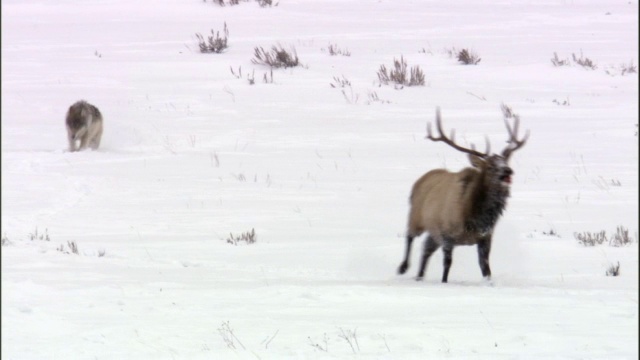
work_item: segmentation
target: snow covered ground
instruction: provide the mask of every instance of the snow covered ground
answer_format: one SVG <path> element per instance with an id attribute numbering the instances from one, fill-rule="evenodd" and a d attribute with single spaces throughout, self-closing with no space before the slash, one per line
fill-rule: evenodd
<path id="1" fill-rule="evenodd" d="M 280 0 L 277 6 L 261 7 L 254 1 L 223 7 L 199 0 L 81 1 L 2 0 L 2 359 L 262 359 L 565 358 L 638 359 L 638 73 L 621 73 L 622 66 L 638 65 L 638 5 L 636 1 L 432 1 Z M 424 283 L 413 281 L 422 241 L 415 243 L 412 266 L 404 277 L 395 274 L 402 257 L 410 187 L 417 178 L 432 168 L 460 169 L 468 165 L 467 157 L 442 144 L 425 140 L 425 126 L 440 105 L 445 127 L 456 129 L 460 143 L 482 145 L 487 134 L 497 152 L 507 139 L 500 103 L 510 105 L 532 136 L 510 161 L 516 173 L 507 211 L 497 226 L 491 258 L 493 283 L 482 281 L 474 247 L 455 248 L 449 284 L 441 284 L 442 252 L 433 255 Z M 68 153 L 64 117 L 69 105 L 82 98 L 98 106 L 106 119 L 100 150 Z M 251 63 L 255 47 L 278 45 L 295 48 L 303 67 L 273 70 L 273 83 L 262 82 L 269 68 Z M 378 83 L 377 70 L 401 57 L 424 71 L 427 86 L 396 88 Z M 574 232 L 614 232 L 619 225 L 629 230 L 633 245 L 584 247 L 575 240 Z M 223 54 L 200 54 L 195 34 L 221 30 L 228 24 L 230 46 Z M 470 48 L 482 58 L 478 66 L 463 66 L 447 53 L 453 48 Z M 225 239 L 255 229 L 257 243 L 232 245 Z M 572 63 L 571 54 L 592 59 L 598 66 L 592 71 Z M 620 262 L 620 277 L 604 276 L 609 266 Z M 554 67 L 550 60 L 555 52 L 571 66 Z M 350 52 L 351 56 L 330 56 L 329 45 Z M 348 80 L 352 85 L 337 89 L 334 77 Z M 77 244 L 78 254 L 70 254 L 70 244 Z M 254 73 L 254 86 L 246 78 Z"/>

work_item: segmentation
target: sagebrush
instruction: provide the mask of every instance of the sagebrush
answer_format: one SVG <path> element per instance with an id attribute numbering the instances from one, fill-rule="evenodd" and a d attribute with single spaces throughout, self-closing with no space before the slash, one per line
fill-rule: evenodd
<path id="1" fill-rule="evenodd" d="M 627 246 L 633 243 L 634 241 L 629 235 L 628 229 L 620 225 L 616 229 L 608 238 L 604 229 L 598 232 L 592 232 L 586 231 L 581 233 L 575 232 L 574 236 L 580 245 L 587 246 L 591 246 L 600 245 L 607 242 L 610 246 L 617 247 Z"/>
<path id="2" fill-rule="evenodd" d="M 398 85 L 415 86 L 425 86 L 425 77 L 422 69 L 418 66 L 411 67 L 408 72 L 408 68 L 407 63 L 402 55 L 399 60 L 394 58 L 393 65 L 393 69 L 389 70 L 387 68 L 384 64 L 380 66 L 377 75 L 381 84 L 385 84 L 394 83 Z"/>
<path id="3" fill-rule="evenodd" d="M 226 22 L 224 22 L 223 36 L 220 36 L 220 31 L 214 32 L 213 28 L 210 35 L 205 42 L 205 40 L 203 35 L 199 33 L 195 33 L 198 40 L 199 49 L 201 53 L 222 53 L 227 49 L 228 45 L 228 39 L 229 33 L 228 28 Z"/>
<path id="4" fill-rule="evenodd" d="M 551 59 L 552 64 L 557 67 L 570 65 L 570 63 L 568 59 L 562 60 L 559 58 L 556 52 L 554 52 L 554 57 L 552 58 Z"/>
<path id="5" fill-rule="evenodd" d="M 610 67 L 610 68 L 605 70 L 605 71 L 608 75 L 613 76 L 618 75 L 618 71 L 620 76 L 623 76 L 629 74 L 633 74 L 637 73 L 637 69 L 636 65 L 634 65 L 633 61 L 631 61 L 627 64 L 623 63 L 618 66 L 617 68 L 615 67 Z"/>
<path id="6" fill-rule="evenodd" d="M 269 72 L 265 72 L 263 75 L 263 83 L 270 84 L 274 83 L 273 82 L 273 71 L 272 68 Z M 242 70 L 240 66 L 239 66 L 237 71 L 238 72 L 234 71 L 233 67 L 229 67 L 232 74 L 235 78 L 240 79 L 242 78 Z M 252 70 L 251 74 L 247 74 L 247 80 L 250 86 L 255 84 L 255 70 Z"/>
<path id="7" fill-rule="evenodd" d="M 255 47 L 254 52 L 254 57 L 251 61 L 255 64 L 269 66 L 273 68 L 284 68 L 295 67 L 300 65 L 298 57 L 294 46 L 287 50 L 281 45 L 273 45 L 270 51 L 268 51 L 261 47 Z"/>
<path id="8" fill-rule="evenodd" d="M 351 86 L 351 82 L 343 75 L 342 74 L 342 78 L 335 76 L 333 78 L 333 82 L 329 85 L 333 88 L 343 88 L 349 86 Z"/>
<path id="9" fill-rule="evenodd" d="M 610 245 L 615 247 L 619 247 L 628 245 L 632 243 L 633 242 L 631 238 L 629 237 L 629 233 L 628 229 L 622 226 L 618 226 L 615 232 L 613 233 L 609 242 Z"/>
<path id="10" fill-rule="evenodd" d="M 386 100 L 380 99 L 376 91 L 371 91 L 369 92 L 368 92 L 366 104 L 369 105 L 373 103 L 387 104 L 392 103 L 388 100 Z"/>
<path id="11" fill-rule="evenodd" d="M 228 239 L 227 237 L 226 242 L 230 244 L 237 245 L 240 243 L 252 244 L 256 242 L 257 240 L 256 234 L 254 229 L 253 227 L 251 231 L 244 232 L 239 235 L 235 235 L 231 233 L 230 233 Z"/>
<path id="12" fill-rule="evenodd" d="M 590 232 L 586 231 L 581 233 L 574 233 L 574 236 L 578 242 L 582 245 L 587 246 L 593 246 L 602 244 L 607 241 L 606 232 L 603 230 L 599 232 Z"/>
<path id="13" fill-rule="evenodd" d="M 627 64 L 622 64 L 620 65 L 621 75 L 623 75 L 633 73 L 633 74 L 637 73 L 637 69 L 636 65 L 633 64 L 633 61 L 631 61 Z"/>
<path id="14" fill-rule="evenodd" d="M 580 53 L 580 57 L 576 56 L 575 52 L 572 55 L 573 62 L 583 67 L 584 68 L 594 70 L 598 67 L 597 66 L 592 60 L 588 58 L 583 56 L 582 51 Z"/>
<path id="15" fill-rule="evenodd" d="M 46 241 L 50 241 L 50 238 L 48 233 L 48 229 L 46 227 L 44 233 L 39 233 L 37 226 L 34 231 L 34 232 L 29 234 L 29 238 L 31 241 L 36 240 Z"/>
<path id="16" fill-rule="evenodd" d="M 347 57 L 351 56 L 351 52 L 347 49 L 340 49 L 337 45 L 333 44 L 329 44 L 327 48 L 327 52 L 332 56 L 342 55 L 343 56 L 347 56 Z"/>
<path id="17" fill-rule="evenodd" d="M 76 242 L 74 241 L 67 241 L 67 248 L 65 248 L 64 244 L 60 244 L 60 245 L 56 250 L 65 254 L 74 254 L 79 255 L 79 250 Z"/>
<path id="18" fill-rule="evenodd" d="M 618 261 L 617 264 L 611 264 L 608 268 L 606 272 L 606 276 L 619 276 L 620 274 L 620 264 Z"/>
<path id="19" fill-rule="evenodd" d="M 481 58 L 474 52 L 470 50 L 466 49 L 463 49 L 458 52 L 457 57 L 458 61 L 465 65 L 477 65 L 481 60 Z"/>

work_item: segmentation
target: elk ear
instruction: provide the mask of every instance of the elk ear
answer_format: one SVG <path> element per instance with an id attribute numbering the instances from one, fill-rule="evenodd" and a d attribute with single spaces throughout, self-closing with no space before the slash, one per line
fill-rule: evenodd
<path id="1" fill-rule="evenodd" d="M 485 163 L 485 161 L 480 157 L 473 154 L 469 154 L 469 160 L 473 167 L 480 169 L 481 169 L 484 167 Z"/>

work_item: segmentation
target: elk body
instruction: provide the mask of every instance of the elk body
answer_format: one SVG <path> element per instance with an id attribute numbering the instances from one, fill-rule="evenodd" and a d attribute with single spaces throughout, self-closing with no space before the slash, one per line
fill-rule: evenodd
<path id="1" fill-rule="evenodd" d="M 436 125 L 439 135 L 432 136 L 430 124 L 427 125 L 427 138 L 433 141 L 441 141 L 461 152 L 468 154 L 472 167 L 468 167 L 458 172 L 451 172 L 445 169 L 436 169 L 428 172 L 416 181 L 412 188 L 404 259 L 398 270 L 398 274 L 404 274 L 409 266 L 409 260 L 413 239 L 427 232 L 418 273 L 417 280 L 422 280 L 430 256 L 442 246 L 444 257 L 444 269 L 441 282 L 447 282 L 452 260 L 453 247 L 460 245 L 477 245 L 479 264 L 483 277 L 489 279 L 491 275 L 489 260 L 493 231 L 497 221 L 505 209 L 510 188 L 513 171 L 508 165 L 508 161 L 513 152 L 524 145 L 528 137 L 528 132 L 521 140 L 517 139 L 519 118 L 515 115 L 513 128 L 505 118 L 505 122 L 509 136 L 507 147 L 499 154 L 490 154 L 489 141 L 484 153 L 475 150 L 473 146 L 467 149 L 454 143 L 454 130 L 448 138 L 442 129 L 440 111 L 437 107 L 436 114 Z"/>

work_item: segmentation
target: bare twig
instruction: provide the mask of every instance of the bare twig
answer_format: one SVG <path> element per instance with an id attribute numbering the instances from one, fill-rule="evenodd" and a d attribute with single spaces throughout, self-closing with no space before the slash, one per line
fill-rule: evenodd
<path id="1" fill-rule="evenodd" d="M 353 330 L 352 330 L 340 328 L 339 327 L 340 333 L 337 337 L 344 339 L 349 345 L 354 353 L 355 353 L 360 350 L 359 345 L 357 339 L 357 328 Z"/>

